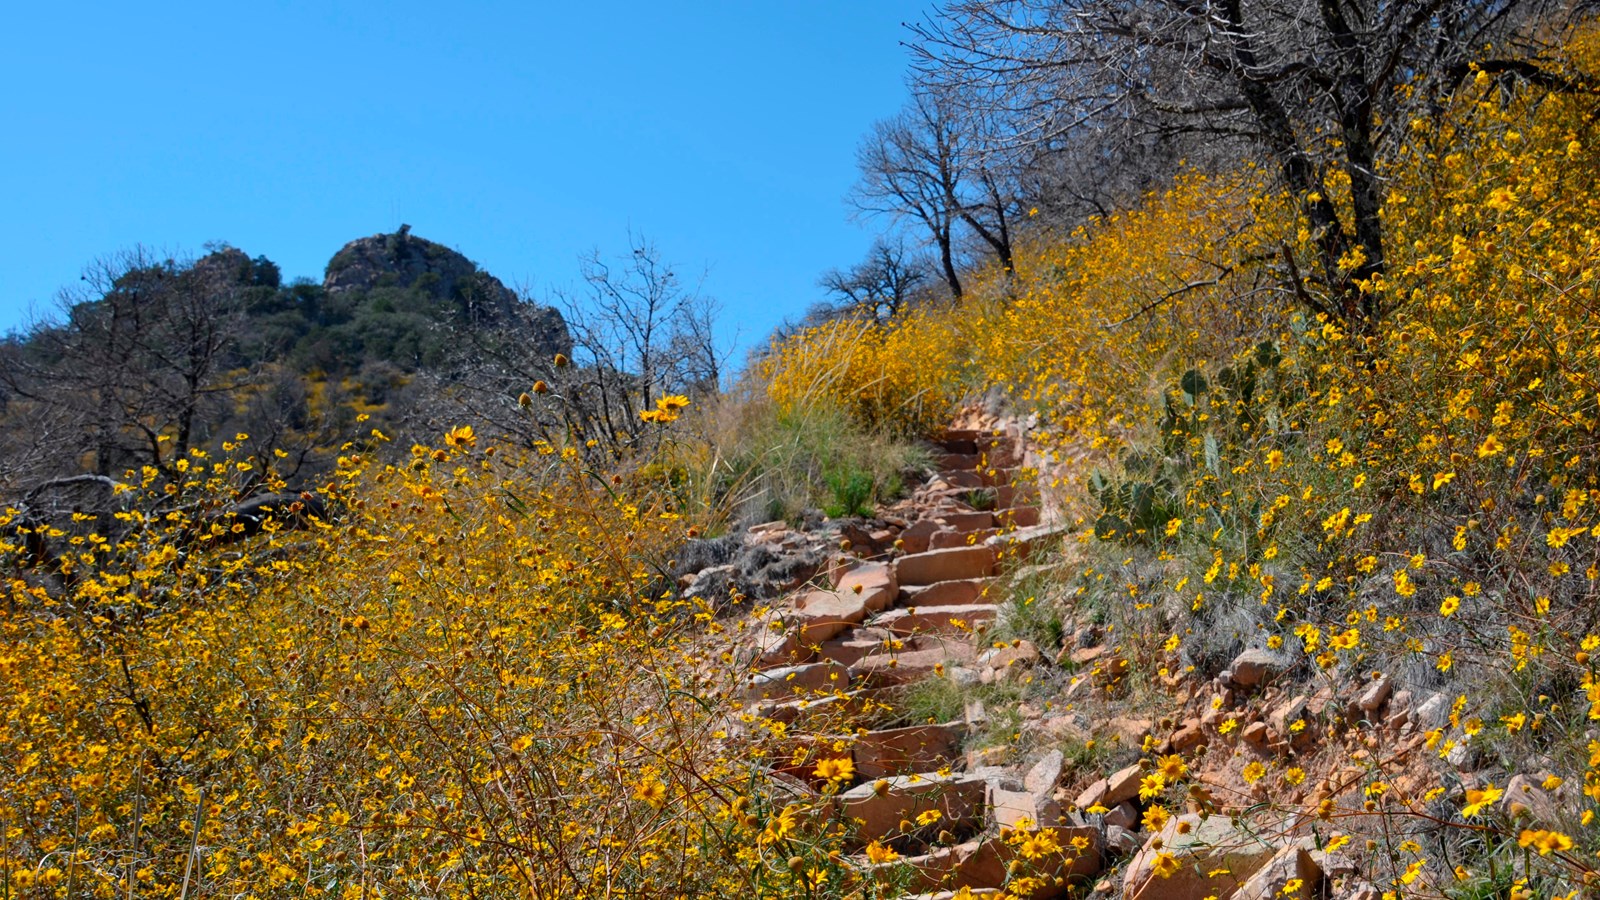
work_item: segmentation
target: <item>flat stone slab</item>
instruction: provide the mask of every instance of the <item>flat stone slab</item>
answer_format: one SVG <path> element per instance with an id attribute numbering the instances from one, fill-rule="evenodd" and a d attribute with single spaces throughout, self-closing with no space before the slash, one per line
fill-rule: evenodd
<path id="1" fill-rule="evenodd" d="M 859 595 L 813 590 L 800 595 L 795 601 L 792 613 L 786 617 L 797 631 L 799 643 L 803 646 L 811 646 L 833 638 L 850 627 L 864 622 L 867 613 L 866 604 Z"/>
<path id="2" fill-rule="evenodd" d="M 898 594 L 898 586 L 893 567 L 886 563 L 865 563 L 842 575 L 834 590 L 842 595 L 859 597 L 869 615 L 887 608 L 893 604 Z"/>
<path id="3" fill-rule="evenodd" d="M 976 826 L 983 822 L 986 808 L 987 780 L 981 775 L 962 773 L 945 776 L 933 772 L 879 779 L 862 784 L 839 795 L 840 810 L 847 820 L 858 820 L 848 837 L 853 847 L 858 848 L 870 842 L 903 833 L 902 822 L 914 823 L 919 815 L 935 809 L 941 813 L 937 828 L 954 830 Z"/>
<path id="4" fill-rule="evenodd" d="M 992 528 L 963 532 L 951 530 L 937 532 L 930 537 L 929 548 L 933 550 L 980 545 L 986 540 L 1001 533 L 999 529 Z"/>
<path id="5" fill-rule="evenodd" d="M 982 602 L 994 580 L 989 578 L 978 578 L 946 581 L 931 585 L 901 589 L 899 593 L 899 605 L 918 608 L 969 604 Z"/>
<path id="6" fill-rule="evenodd" d="M 945 528 L 956 532 L 967 533 L 983 530 L 995 527 L 995 514 L 987 511 L 977 511 L 975 512 L 957 512 L 940 515 L 938 519 L 943 522 Z"/>
<path id="7" fill-rule="evenodd" d="M 1195 813 L 1172 817 L 1158 834 L 1152 835 L 1126 867 L 1124 881 L 1124 896 L 1130 900 L 1199 900 L 1208 896 L 1231 897 L 1259 869 L 1280 850 L 1280 845 L 1263 834 L 1254 834 L 1237 827 L 1228 816 L 1216 814 L 1203 818 Z M 1177 870 L 1164 879 L 1155 872 L 1155 861 L 1161 852 L 1170 855 L 1177 864 Z"/>
<path id="8" fill-rule="evenodd" d="M 998 604 L 990 603 L 965 604 L 895 609 L 881 615 L 873 620 L 874 626 L 886 628 L 897 634 L 906 635 L 925 633 L 952 635 L 976 633 L 981 625 L 992 623 L 998 616 Z"/>
<path id="9" fill-rule="evenodd" d="M 822 692 L 847 689 L 850 684 L 850 673 L 848 668 L 834 661 L 826 661 L 817 663 L 785 666 L 765 670 L 753 675 L 748 679 L 745 693 L 747 701 L 754 702 L 764 700 L 787 700 Z"/>
<path id="10" fill-rule="evenodd" d="M 995 574 L 996 550 L 990 546 L 980 546 L 935 550 L 901 557 L 893 563 L 899 586 L 929 585 L 944 581 L 991 577 Z"/>
<path id="11" fill-rule="evenodd" d="M 910 683 L 938 675 L 940 665 L 947 669 L 969 663 L 972 657 L 971 649 L 953 641 L 949 646 L 907 650 L 896 652 L 874 652 L 852 666 L 851 671 L 854 678 L 861 683 L 873 687 L 886 687 Z"/>
<path id="12" fill-rule="evenodd" d="M 1013 526 L 1019 528 L 1029 527 L 1040 524 L 1041 518 L 1041 510 L 1036 506 L 1020 506 L 995 511 L 992 515 L 996 524 L 1002 526 Z"/>
<path id="13" fill-rule="evenodd" d="M 913 726 L 869 732 L 853 739 L 852 752 L 857 773 L 863 778 L 876 779 L 939 769 L 958 756 L 961 743 L 968 731 L 964 721 L 941 724 Z"/>

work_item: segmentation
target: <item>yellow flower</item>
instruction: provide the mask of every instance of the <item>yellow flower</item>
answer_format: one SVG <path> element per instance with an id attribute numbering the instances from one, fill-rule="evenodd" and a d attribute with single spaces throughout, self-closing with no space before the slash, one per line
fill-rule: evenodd
<path id="1" fill-rule="evenodd" d="M 689 399 L 683 395 L 674 394 L 661 396 L 656 402 L 656 408 L 664 413 L 675 416 L 679 414 L 690 405 Z"/>
<path id="2" fill-rule="evenodd" d="M 1183 758 L 1177 754 L 1169 754 L 1156 759 L 1156 770 L 1169 782 L 1175 782 L 1183 778 L 1189 770 Z"/>
<path id="3" fill-rule="evenodd" d="M 848 757 L 821 759 L 815 768 L 814 775 L 819 778 L 834 782 L 840 782 L 849 780 L 854 777 L 854 768 L 852 759 Z"/>
<path id="4" fill-rule="evenodd" d="M 1143 814 L 1142 821 L 1145 828 L 1152 832 L 1158 832 L 1164 827 L 1170 818 L 1170 813 L 1161 805 L 1151 805 Z"/>
<path id="5" fill-rule="evenodd" d="M 885 846 L 875 839 L 866 847 L 865 852 L 870 862 L 880 864 L 891 862 L 899 858 L 899 854 L 894 849 Z"/>
<path id="6" fill-rule="evenodd" d="M 1253 761 L 1245 766 L 1241 773 L 1245 781 L 1252 784 L 1259 780 L 1265 773 L 1265 767 L 1260 761 Z"/>
<path id="7" fill-rule="evenodd" d="M 1524 848 L 1533 848 L 1542 856 L 1548 855 L 1552 852 L 1564 852 L 1573 848 L 1575 842 L 1568 836 L 1559 832 L 1544 830 L 1524 830 L 1519 834 L 1518 845 Z"/>
<path id="8" fill-rule="evenodd" d="M 651 775 L 635 785 L 632 796 L 634 800 L 643 802 L 653 807 L 658 808 L 662 806 L 666 798 L 666 786 Z"/>
<path id="9" fill-rule="evenodd" d="M 1448 617 L 1453 615 L 1459 609 L 1460 603 L 1460 598 L 1456 596 L 1452 595 L 1446 597 L 1442 602 L 1439 610 L 1441 615 Z"/>
<path id="10" fill-rule="evenodd" d="M 1152 868 L 1155 874 L 1162 879 L 1166 879 L 1177 873 L 1180 867 L 1175 858 L 1170 854 L 1164 851 L 1158 853 L 1152 864 Z"/>
<path id="11" fill-rule="evenodd" d="M 469 448 L 475 446 L 477 439 L 471 425 L 454 427 L 445 434 L 445 441 L 448 446 L 459 448 Z"/>
<path id="12" fill-rule="evenodd" d="M 1466 791 L 1467 805 L 1462 808 L 1461 812 L 1462 818 L 1469 818 L 1477 815 L 1484 809 L 1490 806 L 1502 796 L 1503 792 L 1491 784 L 1482 790 L 1474 789 Z"/>

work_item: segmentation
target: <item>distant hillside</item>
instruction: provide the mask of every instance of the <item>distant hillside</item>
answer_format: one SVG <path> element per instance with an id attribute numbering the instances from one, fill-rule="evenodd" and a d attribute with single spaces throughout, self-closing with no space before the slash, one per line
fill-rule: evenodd
<path id="1" fill-rule="evenodd" d="M 290 471 L 316 471 L 345 441 L 366 439 L 375 426 L 392 437 L 424 431 L 455 415 L 463 399 L 453 395 L 483 348 L 513 346 L 535 360 L 572 353 L 572 339 L 560 311 L 521 300 L 497 278 L 452 248 L 412 235 L 405 225 L 396 232 L 351 240 L 331 257 L 321 284 L 303 278 L 285 283 L 279 267 L 269 259 L 225 246 L 189 263 L 136 251 L 96 264 L 57 316 L 0 346 L 0 423 L 12 437 L 0 438 L 0 485 L 19 488 L 87 471 L 112 478 L 144 465 L 163 472 L 190 451 L 234 442 L 265 462 L 285 454 L 304 465 Z M 29 435 L 51 434 L 47 443 Z"/>

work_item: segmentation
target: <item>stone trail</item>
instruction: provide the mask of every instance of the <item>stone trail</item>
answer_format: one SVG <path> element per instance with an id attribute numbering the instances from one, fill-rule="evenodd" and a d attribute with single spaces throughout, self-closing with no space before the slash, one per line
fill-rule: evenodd
<path id="1" fill-rule="evenodd" d="M 1361 768 L 1329 772 L 1284 797 L 1285 817 L 1253 823 L 1240 813 L 1263 798 L 1218 774 L 1238 767 L 1227 747 L 1260 757 L 1308 759 L 1318 751 L 1306 722 L 1343 723 L 1348 756 L 1329 746 L 1335 768 L 1367 757 L 1379 734 L 1396 749 L 1385 764 L 1402 767 L 1446 709 L 1439 695 L 1423 700 L 1392 688 L 1387 678 L 1326 685 L 1310 695 L 1296 695 L 1288 674 L 1296 662 L 1282 652 L 1247 648 L 1211 683 L 1162 676 L 1179 712 L 1159 722 L 1114 716 L 1097 725 L 1159 754 L 1182 754 L 1193 764 L 1188 809 L 1154 825 L 1142 819 L 1144 763 L 1108 771 L 1095 781 L 1063 785 L 1063 752 L 1044 751 L 1014 767 L 999 766 L 1010 754 L 964 747 L 990 724 L 981 702 L 967 701 L 964 713 L 948 721 L 912 721 L 890 704 L 901 690 L 937 678 L 959 686 L 1000 681 L 1053 660 L 1078 672 L 1056 697 L 1065 703 L 1118 688 L 1131 663 L 1094 625 L 1070 628 L 1061 648 L 994 640 L 1009 582 L 1051 565 L 1032 560 L 1059 546 L 1072 529 L 1051 520 L 1033 487 L 1017 481 L 1024 460 L 1019 432 L 949 430 L 934 440 L 940 469 L 908 499 L 882 512 L 883 527 L 841 522 L 838 550 L 817 582 L 796 587 L 764 624 L 745 691 L 747 713 L 786 725 L 787 750 L 771 764 L 770 776 L 786 792 L 841 829 L 856 881 L 908 886 L 909 896 L 929 900 L 1010 894 L 1047 900 L 1068 895 L 1183 900 L 1275 897 L 1294 887 L 1297 896 L 1371 900 L 1377 893 L 1346 856 L 1318 851 L 1304 829 L 1327 799 L 1359 792 Z M 1023 703 L 1016 711 L 1029 729 L 1052 738 L 1088 740 L 1077 716 L 1046 714 Z M 817 769 L 819 761 L 848 758 L 854 775 L 829 782 Z M 782 522 L 751 529 L 762 540 L 789 541 Z M 1394 783 L 1405 795 L 1420 795 L 1416 774 L 1398 773 Z M 1529 781 L 1517 797 L 1528 808 L 1547 798 Z"/>
<path id="2" fill-rule="evenodd" d="M 926 897 L 948 897 L 965 887 L 973 896 L 994 895 L 1019 876 L 1039 879 L 1034 898 L 1056 897 L 1101 870 L 1101 830 L 1075 815 L 1063 816 L 1055 799 L 1062 764 L 1059 752 L 1041 761 L 1024 777 L 1005 768 L 969 765 L 961 747 L 970 730 L 983 725 L 981 706 L 956 722 L 882 722 L 884 692 L 954 672 L 1027 667 L 1042 657 L 1028 642 L 991 646 L 1003 599 L 1002 575 L 1066 532 L 1063 526 L 1044 524 L 1036 490 L 1016 482 L 1021 456 L 1016 441 L 984 431 L 952 429 L 934 439 L 938 472 L 917 490 L 896 532 L 868 535 L 864 546 L 849 546 L 830 563 L 827 587 L 801 587 L 772 617 L 745 694 L 755 713 L 788 723 L 797 745 L 814 749 L 780 773 L 818 788 L 814 768 L 819 758 L 838 758 L 840 746 L 853 763 L 854 782 L 814 797 L 826 815 L 846 824 L 846 845 L 861 879 L 905 877 Z M 886 848 L 897 858 L 882 860 Z"/>

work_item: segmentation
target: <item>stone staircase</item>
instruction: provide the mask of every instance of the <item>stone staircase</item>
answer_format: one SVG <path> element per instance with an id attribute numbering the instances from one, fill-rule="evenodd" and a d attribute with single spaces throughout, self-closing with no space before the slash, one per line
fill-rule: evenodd
<path id="1" fill-rule="evenodd" d="M 1012 433 L 952 429 L 935 438 L 939 471 L 925 484 L 868 523 L 840 522 L 801 537 L 779 522 L 757 527 L 812 549 L 838 544 L 822 575 L 795 589 L 767 616 L 750 651 L 744 722 L 756 722 L 773 787 L 842 842 L 851 890 L 862 896 L 958 900 L 982 896 L 1120 896 L 1129 900 L 1263 900 L 1292 895 L 1310 900 L 1380 900 L 1382 878 L 1324 838 L 1372 807 L 1365 784 L 1381 778 L 1389 801 L 1424 815 L 1440 776 L 1429 741 L 1459 741 L 1447 759 L 1461 785 L 1483 784 L 1444 694 L 1421 686 L 1398 690 L 1390 673 L 1335 669 L 1300 678 L 1294 655 L 1271 647 L 1247 647 L 1211 678 L 1159 670 L 1160 710 L 1122 706 L 1131 655 L 1093 621 L 1068 617 L 1060 647 L 1007 639 L 1005 599 L 1071 555 L 1046 556 L 1072 529 L 1045 516 L 1037 490 L 1019 479 L 1022 454 Z M 1553 791 L 1568 788 L 1568 806 L 1579 803 L 1575 790 L 1536 770 L 1513 778 L 1517 793 L 1502 800 L 1550 828 L 1559 819 Z M 1145 758 L 1096 770 L 1079 760 L 1067 771 L 1061 749 L 1015 759 L 1017 747 L 1088 746 L 1101 736 L 1141 748 Z M 1016 679 L 1045 689 L 990 721 L 981 703 L 956 690 Z M 1182 764 L 1183 800 L 1144 798 L 1141 785 L 1161 755 L 1163 765 Z M 941 700 L 923 708 L 966 708 L 950 720 L 915 720 L 902 706 L 907 692 L 922 689 Z M 1270 782 L 1260 774 L 1268 768 L 1285 776 Z"/>
<path id="2" fill-rule="evenodd" d="M 1020 451 L 1005 435 L 952 429 L 934 438 L 938 471 L 912 498 L 889 528 L 866 536 L 859 547 L 845 539 L 823 585 L 803 587 L 771 614 L 744 698 L 755 714 L 785 723 L 796 751 L 774 768 L 791 783 L 806 783 L 822 816 L 842 826 L 850 864 L 860 880 L 908 884 L 913 896 L 936 898 L 995 895 L 1024 879 L 1034 898 L 1059 897 L 1101 870 L 1101 831 L 1074 814 L 1063 815 L 1055 798 L 1062 769 L 1060 752 L 1048 753 L 1025 773 L 969 763 L 961 748 L 970 731 L 985 725 L 980 703 L 959 721 L 911 723 L 884 721 L 885 701 L 897 689 L 959 670 L 998 669 L 1039 660 L 1039 651 L 1025 642 L 1001 643 L 991 639 L 1001 613 L 1002 577 L 1067 529 L 1043 523 L 1036 490 L 1017 481 Z M 818 760 L 849 758 L 853 776 L 827 781 L 814 771 Z"/>

